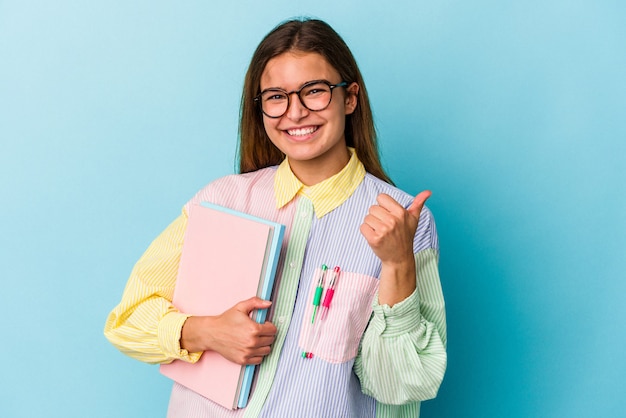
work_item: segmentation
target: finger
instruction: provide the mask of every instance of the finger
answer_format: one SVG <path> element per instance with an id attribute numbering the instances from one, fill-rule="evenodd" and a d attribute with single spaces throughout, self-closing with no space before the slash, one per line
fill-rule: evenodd
<path id="1" fill-rule="evenodd" d="M 259 324 L 259 335 L 262 336 L 275 336 L 277 332 L 277 328 L 270 322 L 266 322 L 262 324 Z"/>
<path id="2" fill-rule="evenodd" d="M 267 347 L 271 346 L 276 338 L 273 336 L 261 336 L 263 337 L 259 337 L 254 347 L 256 348 Z"/>
<path id="3" fill-rule="evenodd" d="M 269 354 L 269 351 L 267 354 L 263 353 L 255 352 L 254 353 L 250 352 L 251 353 L 240 353 L 228 359 L 239 365 L 257 364 L 261 363 L 265 355 Z"/>
<path id="4" fill-rule="evenodd" d="M 360 227 L 360 231 L 363 236 L 369 245 L 373 247 L 373 248 L 378 246 L 380 242 L 381 238 L 381 233 L 373 228 L 369 225 L 364 222 Z"/>
<path id="5" fill-rule="evenodd" d="M 242 301 L 235 305 L 235 309 L 248 315 L 252 310 L 257 309 L 266 309 L 270 307 L 272 302 L 265 300 L 259 298 L 255 296 L 246 300 Z"/>
<path id="6" fill-rule="evenodd" d="M 432 191 L 426 190 L 420 193 L 416 196 L 411 204 L 407 210 L 409 213 L 417 219 L 419 219 L 421 211 L 426 201 L 432 194 Z"/>
<path id="7" fill-rule="evenodd" d="M 244 344 L 243 343 L 241 348 L 247 351 L 252 354 L 258 353 L 260 349 L 266 349 L 270 347 L 274 341 L 274 337 L 268 336 L 247 339 Z"/>
<path id="8" fill-rule="evenodd" d="M 230 360 L 233 361 L 233 362 L 242 366 L 251 365 L 259 365 L 262 361 L 262 357 L 252 357 L 250 358 L 242 360 L 244 361 Z"/>
<path id="9" fill-rule="evenodd" d="M 401 214 L 405 210 L 403 206 L 398 203 L 397 201 L 387 194 L 382 193 L 377 196 L 377 202 L 379 206 L 384 209 L 393 214 Z"/>
<path id="10" fill-rule="evenodd" d="M 372 216 L 382 221 L 393 215 L 389 210 L 381 206 L 377 205 L 374 205 L 370 207 L 368 214 L 370 216 Z"/>
<path id="11" fill-rule="evenodd" d="M 269 355 L 271 351 L 271 347 L 267 346 L 263 346 L 249 351 L 246 355 L 245 353 L 241 363 L 248 364 L 258 364 L 262 361 L 265 356 Z"/>
<path id="12" fill-rule="evenodd" d="M 360 231 L 366 240 L 366 241 L 370 242 L 373 238 L 375 233 L 374 229 L 372 227 L 365 223 L 363 223 L 360 227 Z"/>
<path id="13" fill-rule="evenodd" d="M 262 361 L 265 355 L 261 355 L 263 356 L 256 356 L 248 358 L 243 364 L 248 365 L 259 365 Z"/>
<path id="14" fill-rule="evenodd" d="M 363 223 L 375 231 L 380 232 L 387 228 L 385 221 L 384 221 L 388 215 L 381 214 L 377 215 L 369 214 L 364 218 Z"/>

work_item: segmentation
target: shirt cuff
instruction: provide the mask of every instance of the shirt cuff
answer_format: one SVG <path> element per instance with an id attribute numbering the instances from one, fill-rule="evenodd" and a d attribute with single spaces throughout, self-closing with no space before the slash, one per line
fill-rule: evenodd
<path id="1" fill-rule="evenodd" d="M 170 312 L 161 319 L 158 328 L 158 338 L 159 344 L 165 355 L 170 358 L 182 360 L 190 363 L 194 363 L 198 361 L 202 353 L 190 353 L 186 350 L 180 347 L 180 342 L 182 327 L 184 323 L 190 315 L 177 312 Z"/>
<path id="2" fill-rule="evenodd" d="M 374 298 L 373 307 L 373 316 L 371 320 L 370 327 L 376 330 L 377 334 L 382 337 L 395 337 L 416 330 L 420 325 L 421 316 L 419 306 L 419 298 L 417 288 L 414 292 L 401 302 L 394 304 L 392 308 L 386 304 L 381 306 L 378 302 L 378 295 Z"/>

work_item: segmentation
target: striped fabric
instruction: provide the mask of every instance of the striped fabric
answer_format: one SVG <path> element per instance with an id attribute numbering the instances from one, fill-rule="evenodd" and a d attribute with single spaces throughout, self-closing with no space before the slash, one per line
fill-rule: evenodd
<path id="1" fill-rule="evenodd" d="M 277 208 L 280 208 L 291 202 L 297 194 L 303 195 L 310 199 L 315 209 L 316 216 L 320 218 L 340 205 L 351 196 L 363 179 L 366 173 L 363 166 L 356 156 L 354 148 L 349 147 L 348 149 L 351 155 L 349 162 L 339 173 L 311 187 L 304 186 L 291 170 L 287 158 L 282 162 L 278 168 L 275 178 L 275 191 Z"/>
<path id="2" fill-rule="evenodd" d="M 113 345 L 125 354 L 147 363 L 163 363 L 178 359 L 194 362 L 199 359 L 200 354 L 190 354 L 180 348 L 179 341 L 181 328 L 188 315 L 181 314 L 171 304 L 181 252 L 184 233 L 187 223 L 187 217 L 184 212 L 166 228 L 148 248 L 136 264 L 131 274 L 119 305 L 108 316 L 105 326 L 105 335 Z"/>
<path id="3" fill-rule="evenodd" d="M 168 417 L 419 417 L 419 401 L 435 397 L 446 367 L 446 331 L 444 303 L 437 269 L 438 245 L 434 222 L 428 209 L 423 209 L 414 242 L 418 287 L 412 295 L 392 307 L 377 305 L 376 290 L 381 264 L 358 230 L 362 220 L 379 193 L 386 193 L 407 208 L 412 197 L 362 171 L 362 164 L 354 155 L 351 161 L 337 177 L 320 185 L 329 190 L 337 189 L 342 182 L 347 193 L 330 194 L 314 186 L 308 190 L 281 173 L 281 168 L 273 167 L 242 175 L 229 176 L 212 183 L 197 194 L 189 203 L 205 200 L 280 222 L 287 226 L 269 318 L 279 330 L 270 355 L 259 366 L 248 408 L 235 411 L 227 410 L 177 384 L 173 388 Z M 167 362 L 177 358 L 196 362 L 198 354 L 185 352 L 179 348 L 180 329 L 186 317 L 170 305 L 186 220 L 184 213 L 153 243 L 134 269 L 120 304 L 109 316 L 104 334 L 124 353 L 147 362 Z M 315 338 L 312 348 L 314 358 L 307 359 L 302 357 L 311 319 L 311 293 L 315 287 L 315 272 L 322 264 L 342 270 L 325 326 Z"/>
<path id="4" fill-rule="evenodd" d="M 356 357 L 361 337 L 369 321 L 372 311 L 372 303 L 378 287 L 378 279 L 351 272 L 344 272 L 339 273 L 336 288 L 336 296 L 332 300 L 332 309 L 328 310 L 326 317 L 322 320 L 320 312 L 313 323 L 313 300 L 317 285 L 316 280 L 312 280 L 307 298 L 305 302 L 305 310 L 298 344 L 303 352 L 310 353 L 316 357 L 332 363 L 342 363 Z M 319 267 L 314 273 L 315 279 L 321 271 Z"/>

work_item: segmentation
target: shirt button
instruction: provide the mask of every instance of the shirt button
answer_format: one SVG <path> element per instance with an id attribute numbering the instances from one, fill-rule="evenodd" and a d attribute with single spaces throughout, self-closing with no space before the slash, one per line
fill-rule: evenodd
<path id="1" fill-rule="evenodd" d="M 295 269 L 295 264 L 293 261 L 289 263 L 289 267 L 293 269 L 294 267 Z"/>
<path id="2" fill-rule="evenodd" d="M 284 324 L 285 320 L 285 317 L 284 316 L 280 316 L 278 319 L 278 323 L 280 324 Z"/>
<path id="3" fill-rule="evenodd" d="M 302 211 L 300 216 L 303 218 L 305 218 L 309 215 L 308 212 L 304 211 Z"/>

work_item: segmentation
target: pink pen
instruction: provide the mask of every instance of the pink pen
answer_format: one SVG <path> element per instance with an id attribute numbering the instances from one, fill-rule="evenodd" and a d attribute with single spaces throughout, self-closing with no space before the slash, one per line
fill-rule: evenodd
<path id="1" fill-rule="evenodd" d="M 336 266 L 333 270 L 325 295 L 324 299 L 322 303 L 321 312 L 320 311 L 321 320 L 325 320 L 328 312 L 329 307 L 334 295 L 336 283 L 340 273 L 340 267 Z"/>

